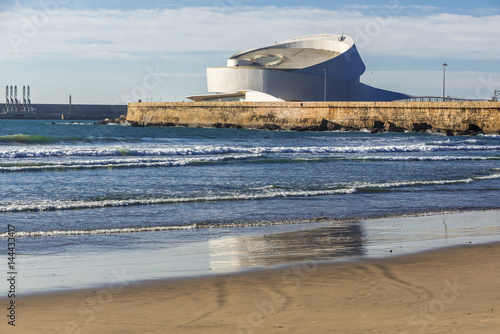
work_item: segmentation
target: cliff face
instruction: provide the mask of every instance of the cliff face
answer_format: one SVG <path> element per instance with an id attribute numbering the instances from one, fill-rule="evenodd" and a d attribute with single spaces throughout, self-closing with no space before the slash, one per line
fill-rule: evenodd
<path id="1" fill-rule="evenodd" d="M 235 127 L 303 130 L 352 130 L 365 128 L 374 132 L 389 131 L 427 131 L 442 132 L 450 135 L 457 134 L 469 134 L 481 132 L 493 134 L 500 134 L 500 102 L 277 102 L 228 102 L 206 103 L 188 102 L 184 103 L 131 103 L 128 107 L 127 121 L 138 126 L 174 126 L 178 125 L 194 127 Z"/>

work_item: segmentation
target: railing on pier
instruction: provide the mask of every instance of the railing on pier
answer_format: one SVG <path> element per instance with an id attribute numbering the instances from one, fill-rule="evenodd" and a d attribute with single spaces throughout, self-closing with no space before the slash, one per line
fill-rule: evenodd
<path id="1" fill-rule="evenodd" d="M 474 99 L 452 98 L 448 97 L 442 98 L 444 97 L 426 96 L 423 96 L 419 97 L 414 97 L 406 99 L 396 100 L 396 102 L 488 102 L 493 100 L 491 99 Z"/>

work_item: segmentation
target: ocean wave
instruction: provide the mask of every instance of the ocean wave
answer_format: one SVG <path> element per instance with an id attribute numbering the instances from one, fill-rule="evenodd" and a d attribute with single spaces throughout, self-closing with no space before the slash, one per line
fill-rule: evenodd
<path id="1" fill-rule="evenodd" d="M 221 228 L 253 227 L 262 226 L 272 226 L 283 225 L 300 224 L 316 222 L 321 222 L 329 220 L 333 221 L 332 219 L 320 218 L 314 218 L 310 219 L 283 220 L 273 221 L 257 221 L 235 222 L 200 222 L 187 225 L 161 226 L 131 227 L 81 230 L 63 230 L 41 231 L 21 231 L 15 232 L 15 238 L 32 237 L 57 237 L 64 236 L 110 234 L 131 233 L 169 231 L 188 230 L 202 229 Z M 0 233 L 0 238 L 5 238 L 12 237 L 6 232 L 4 233 Z"/>
<path id="2" fill-rule="evenodd" d="M 354 186 L 357 191 L 360 192 L 365 189 L 379 189 L 390 188 L 411 187 L 415 186 L 438 185 L 444 185 L 466 183 L 470 183 L 476 181 L 486 180 L 491 179 L 496 179 L 500 178 L 500 173 L 495 173 L 487 175 L 472 177 L 460 179 L 438 180 L 422 180 L 400 181 L 380 183 L 360 183 Z"/>
<path id="3" fill-rule="evenodd" d="M 175 231 L 186 230 L 225 228 L 253 227 L 266 226 L 273 226 L 299 224 L 321 223 L 342 224 L 347 224 L 352 221 L 359 220 L 368 220 L 389 218 L 402 217 L 418 217 L 460 213 L 472 210 L 456 210 L 413 212 L 393 215 L 395 214 L 368 216 L 359 216 L 341 219 L 325 217 L 321 217 L 302 219 L 280 220 L 232 221 L 205 221 L 184 225 L 160 226 L 149 226 L 93 229 L 71 230 L 28 231 L 15 231 L 15 238 L 40 237 L 57 237 L 72 236 L 91 235 L 122 234 L 148 232 Z M 12 237 L 8 232 L 0 233 L 0 238 L 7 238 Z M 489 211 L 492 209 L 479 209 L 479 211 Z"/>
<path id="4" fill-rule="evenodd" d="M 479 137 L 490 140 L 500 140 L 500 135 L 489 134 L 486 134 L 482 135 L 478 135 L 478 137 Z"/>
<path id="5" fill-rule="evenodd" d="M 56 201 L 52 200 L 35 203 L 21 204 L 16 203 L 0 206 L 0 212 L 6 213 L 9 212 L 25 212 L 88 209 L 111 207 L 138 206 L 143 205 L 168 204 L 172 204 L 194 202 L 210 202 L 239 201 L 289 197 L 307 197 L 340 194 L 353 193 L 357 190 L 353 188 L 339 188 L 341 189 L 321 190 L 317 190 L 271 191 L 262 193 L 250 194 L 239 194 L 215 196 L 185 197 L 178 197 L 135 199 L 111 200 L 93 200 L 87 201 L 83 200 L 73 201 Z"/>
<path id="6" fill-rule="evenodd" d="M 273 185 L 252 189 L 255 191 L 248 193 L 222 194 L 217 196 L 179 197 L 141 198 L 117 199 L 79 200 L 74 201 L 62 200 L 50 200 L 38 202 L 26 203 L 13 203 L 0 205 L 0 213 L 27 212 L 51 211 L 106 208 L 107 207 L 117 207 L 187 203 L 259 200 L 275 198 L 286 198 L 309 197 L 352 194 L 357 193 L 379 191 L 408 187 L 458 184 L 463 183 L 500 178 L 500 173 L 496 172 L 488 175 L 479 176 L 459 179 L 437 180 L 412 180 L 374 183 L 364 182 L 359 182 L 330 189 L 309 190 L 303 189 L 291 189 Z"/>
<path id="7" fill-rule="evenodd" d="M 426 180 L 404 181 L 387 182 L 383 183 L 359 183 L 356 187 L 357 190 L 360 191 L 368 189 L 381 189 L 392 188 L 411 187 L 415 186 L 436 185 L 456 184 L 463 183 L 470 183 L 475 180 L 479 180 L 482 178 L 463 178 L 465 179 L 443 180 L 432 180 L 424 181 Z"/>
<path id="8" fill-rule="evenodd" d="M 344 160 L 367 161 L 481 161 L 500 160 L 500 155 L 498 156 L 361 156 L 347 157 L 319 158 L 313 158 L 308 160 L 314 161 L 318 160 Z M 300 159 L 306 161 L 309 159 Z"/>
<path id="9" fill-rule="evenodd" d="M 123 142 L 124 140 L 119 138 L 101 137 L 74 137 L 70 136 L 66 137 L 49 136 L 18 134 L 13 135 L 6 135 L 0 136 L 0 144 L 37 145 L 47 144 L 68 143 L 86 143 L 109 142 Z"/>
<path id="10" fill-rule="evenodd" d="M 15 235 L 16 238 L 29 237 L 37 237 L 60 236 L 88 235 L 101 234 L 131 233 L 138 232 L 152 232 L 157 231 L 180 230 L 185 230 L 197 228 L 191 224 L 187 226 L 166 226 L 144 227 L 116 228 L 107 229 L 85 230 L 70 230 L 40 231 L 20 232 L 16 232 Z M 8 233 L 0 233 L 0 237 L 8 237 Z"/>
<path id="11" fill-rule="evenodd" d="M 244 160 L 261 156 L 257 154 L 233 154 L 231 155 L 204 157 L 163 158 L 140 158 L 89 160 L 63 161 L 56 162 L 52 161 L 42 162 L 0 163 L 0 172 L 15 172 L 63 170 L 86 169 L 113 168 L 139 168 L 162 167 L 173 167 L 184 166 L 193 164 L 214 163 L 235 160 Z"/>
<path id="12" fill-rule="evenodd" d="M 234 154 L 240 153 L 247 154 L 280 154 L 309 153 L 313 154 L 344 153 L 388 153 L 458 151 L 500 151 L 500 146 L 488 145 L 478 145 L 462 144 L 457 146 L 417 144 L 411 145 L 360 146 L 347 146 L 339 147 L 335 146 L 289 147 L 241 147 L 219 146 L 192 146 L 186 147 L 158 145 L 155 148 L 154 145 L 110 147 L 111 146 L 91 146 L 37 147 L 2 147 L 0 150 L 0 158 L 33 158 L 48 157 L 97 156 L 101 157 L 112 156 L 175 156 L 198 155 L 211 155 Z"/>
<path id="13" fill-rule="evenodd" d="M 14 135 L 6 135 L 0 136 L 0 143 L 15 144 L 47 144 L 60 142 L 61 138 L 55 137 L 35 135 L 16 134 Z M 76 139 L 72 137 L 69 137 L 66 139 L 71 140 Z"/>
<path id="14" fill-rule="evenodd" d="M 6 173 L 11 172 L 57 171 L 68 170 L 90 169 L 113 168 L 145 168 L 168 167 L 177 167 L 198 164 L 229 163 L 247 160 L 247 163 L 260 164 L 299 163 L 314 163 L 336 161 L 491 161 L 500 160 L 500 156 L 388 156 L 341 156 L 310 158 L 269 158 L 262 154 L 227 154 L 227 155 L 179 157 L 172 156 L 162 157 L 123 157 L 85 160 L 53 161 L 33 160 L 27 161 L 19 160 L 15 162 L 0 162 L 0 172 Z"/>

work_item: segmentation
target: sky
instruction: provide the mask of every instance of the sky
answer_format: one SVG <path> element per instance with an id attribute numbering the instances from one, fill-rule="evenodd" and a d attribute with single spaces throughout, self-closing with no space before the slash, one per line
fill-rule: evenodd
<path id="1" fill-rule="evenodd" d="M 452 1 L 415 1 L 405 0 L 359 1 L 311 0 L 307 1 L 219 0 L 198 1 L 140 0 L 0 0 L 0 88 L 17 84 L 20 98 L 23 86 L 31 86 L 31 103 L 67 103 L 70 95 L 74 104 L 125 104 L 136 101 L 187 101 L 186 96 L 206 93 L 206 67 L 225 66 L 228 57 L 238 52 L 305 35 L 332 33 L 343 33 L 353 38 L 367 68 L 360 81 L 376 87 L 419 96 L 441 96 L 443 84 L 443 63 L 447 63 L 446 72 L 446 96 L 465 98 L 491 98 L 495 89 L 500 90 L 500 0 Z"/>

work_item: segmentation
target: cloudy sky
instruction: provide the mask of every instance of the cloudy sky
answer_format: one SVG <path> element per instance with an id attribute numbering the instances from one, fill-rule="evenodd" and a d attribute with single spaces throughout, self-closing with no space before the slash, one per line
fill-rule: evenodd
<path id="1" fill-rule="evenodd" d="M 473 1 L 453 0 L 431 1 L 389 0 L 382 1 L 288 0 L 284 1 L 256 0 L 183 0 L 0 0 L 0 88 L 10 85 L 31 85 L 32 103 L 66 103 L 71 93 L 74 103 L 111 104 L 125 104 L 139 99 L 157 101 L 183 101 L 186 95 L 206 93 L 205 68 L 215 66 L 224 66 L 228 57 L 237 52 L 300 36 L 321 33 L 345 33 L 354 39 L 367 69 L 360 81 L 374 86 L 415 95 L 441 96 L 442 92 L 443 63 L 450 65 L 446 68 L 447 96 L 470 98 L 491 98 L 494 89 L 500 89 L 500 0 L 479 0 Z"/>

